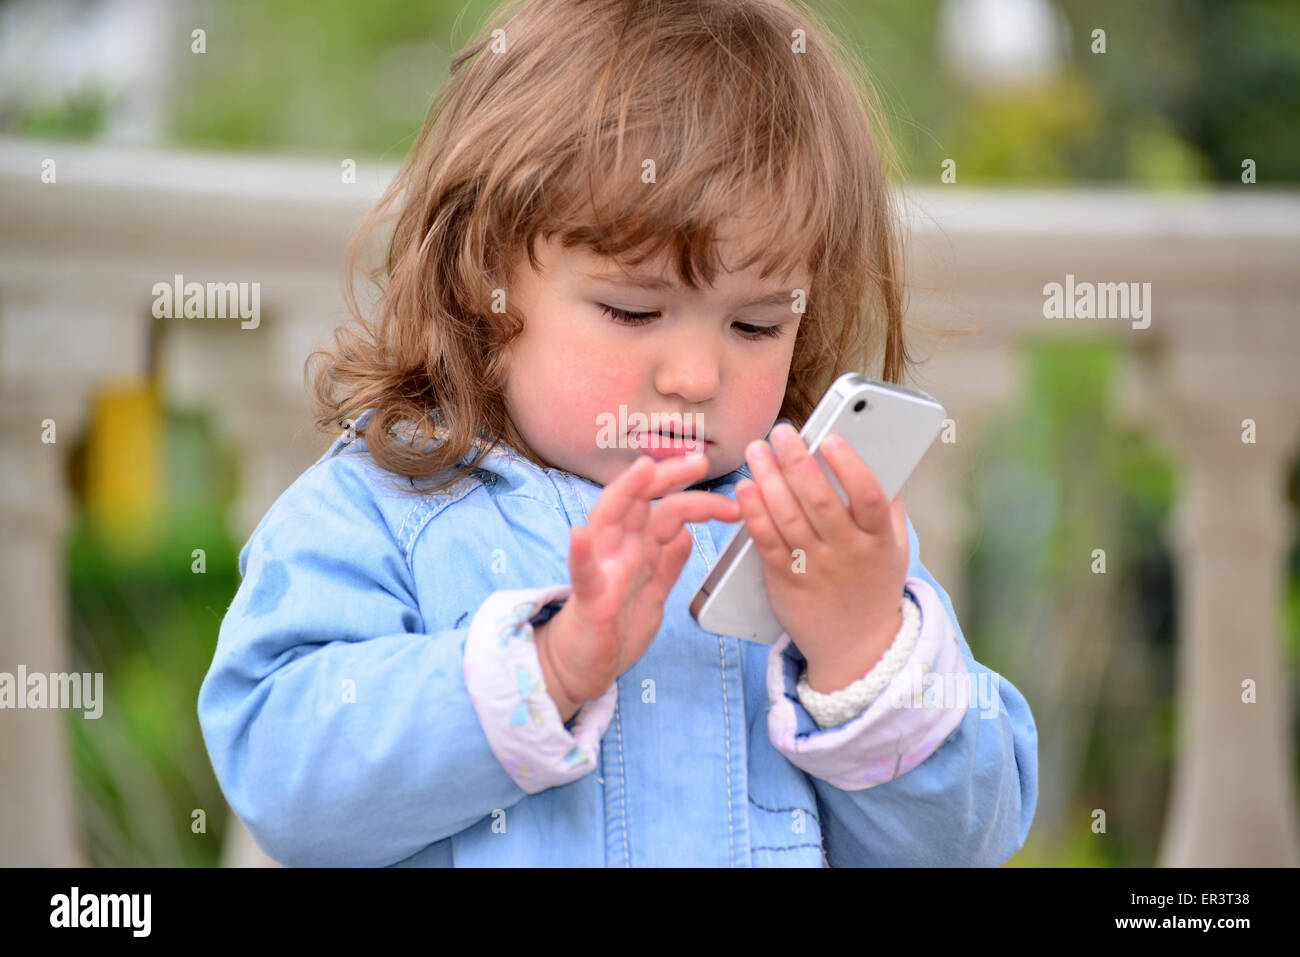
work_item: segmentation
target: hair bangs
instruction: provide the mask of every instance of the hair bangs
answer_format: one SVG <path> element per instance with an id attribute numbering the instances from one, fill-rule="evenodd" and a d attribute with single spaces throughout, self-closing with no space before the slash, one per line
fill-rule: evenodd
<path id="1" fill-rule="evenodd" d="M 740 155 L 757 155 L 764 130 L 732 121 L 735 129 L 722 131 L 715 142 L 680 130 L 667 147 L 661 137 L 653 147 L 645 136 L 610 141 L 557 166 L 546 190 L 552 197 L 566 197 L 534 232 L 560 236 L 566 245 L 582 245 L 628 269 L 650 262 L 663 264 L 668 275 L 693 290 L 715 283 L 719 273 L 744 271 L 758 265 L 762 277 L 790 274 L 802 266 L 815 276 L 824 256 L 825 238 L 835 227 L 831 190 L 814 188 L 812 170 L 838 165 L 835 156 L 816 156 L 811 141 L 781 163 L 771 162 L 761 167 L 719 157 L 718 142 L 732 142 L 742 135 L 751 139 Z M 723 262 L 720 246 L 726 240 L 743 249 L 739 261 Z M 608 155 L 645 156 L 645 160 L 622 162 L 623 176 L 609 174 L 620 167 Z M 515 236 L 514 242 L 531 242 L 532 236 Z"/>

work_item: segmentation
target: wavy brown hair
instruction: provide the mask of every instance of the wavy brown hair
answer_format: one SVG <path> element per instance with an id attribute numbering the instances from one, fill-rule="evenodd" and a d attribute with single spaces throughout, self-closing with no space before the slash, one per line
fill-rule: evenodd
<path id="1" fill-rule="evenodd" d="M 525 327 L 515 310 L 493 311 L 519 250 L 536 266 L 535 239 L 555 236 L 630 266 L 666 253 L 679 281 L 694 289 L 712 283 L 720 267 L 716 237 L 739 210 L 755 208 L 753 255 L 738 270 L 761 261 L 762 277 L 803 265 L 812 277 L 780 414 L 800 429 L 830 382 L 845 371 L 867 372 L 879 360 L 879 378 L 897 383 L 912 361 L 904 344 L 901 220 L 889 179 L 898 170 L 869 78 L 826 26 L 798 0 L 507 0 L 454 60 L 411 151 L 347 247 L 345 295 L 353 320 L 337 329 L 312 380 L 317 427 L 334 431 L 373 406 L 373 416 L 359 429 L 378 465 L 407 479 L 448 471 L 442 489 L 500 441 L 543 466 L 511 422 L 504 402 L 508 346 Z M 379 292 L 372 319 L 362 317 L 351 281 L 363 246 L 377 225 L 396 216 L 382 268 L 365 271 Z M 463 464 L 480 433 L 487 441 Z M 653 159 L 653 182 L 642 180 Z M 430 447 L 436 426 L 443 441 Z"/>

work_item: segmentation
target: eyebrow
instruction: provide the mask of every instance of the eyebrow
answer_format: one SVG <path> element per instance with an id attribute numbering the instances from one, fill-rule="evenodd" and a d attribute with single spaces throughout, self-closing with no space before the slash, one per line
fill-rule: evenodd
<path id="1" fill-rule="evenodd" d="M 678 291 L 685 288 L 681 284 L 661 278 L 595 270 L 581 274 L 584 279 L 607 282 L 655 291 L 668 290 Z M 737 305 L 740 308 L 780 304 L 785 305 L 790 303 L 794 289 L 775 292 L 765 297 Z"/>

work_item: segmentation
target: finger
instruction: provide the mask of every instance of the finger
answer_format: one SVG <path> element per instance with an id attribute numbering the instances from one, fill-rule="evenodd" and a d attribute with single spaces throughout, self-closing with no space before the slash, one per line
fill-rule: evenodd
<path id="1" fill-rule="evenodd" d="M 622 522 L 626 514 L 655 473 L 654 462 L 649 456 L 640 455 L 632 464 L 615 478 L 599 495 L 588 516 L 587 525 L 594 526 Z"/>
<path id="2" fill-rule="evenodd" d="M 663 496 L 671 489 L 692 484 L 707 472 L 708 460 L 704 455 L 678 456 L 657 462 L 655 473 L 642 495 L 649 500 L 654 500 Z"/>
<path id="3" fill-rule="evenodd" d="M 802 437 L 788 427 L 781 427 L 774 431 L 773 441 L 778 465 L 806 519 L 818 538 L 827 542 L 836 542 L 857 530 L 847 506 L 836 490 L 818 458 L 810 453 Z"/>
<path id="4" fill-rule="evenodd" d="M 901 491 L 895 498 L 890 508 L 890 517 L 896 541 L 903 543 L 905 547 L 910 548 L 910 542 L 907 530 L 907 519 Z"/>
<path id="5" fill-rule="evenodd" d="M 651 598 L 657 603 L 664 601 L 676 582 L 693 546 L 694 541 L 688 528 L 682 527 L 672 541 L 662 548 L 654 569 L 650 584 L 646 587 L 651 591 Z"/>
<path id="6" fill-rule="evenodd" d="M 623 512 L 621 528 L 624 533 L 631 531 L 639 532 L 646 529 L 651 520 L 651 502 L 661 502 L 671 499 L 677 502 L 682 494 L 691 511 L 681 514 L 671 525 L 663 524 L 649 533 L 653 541 L 662 544 L 676 534 L 676 527 L 687 521 L 702 521 L 713 517 L 730 523 L 739 520 L 739 509 L 732 500 L 720 495 L 700 491 L 689 493 L 678 492 L 659 498 L 668 489 L 689 484 L 704 471 L 699 467 L 707 461 L 702 457 L 691 456 L 687 462 L 668 460 L 656 463 L 658 470 L 656 475 L 634 498 Z M 711 502 L 711 508 L 703 508 L 703 502 Z"/>
<path id="7" fill-rule="evenodd" d="M 588 530 L 583 526 L 573 526 L 570 530 L 569 566 L 573 596 L 584 602 L 593 600 L 601 594 L 603 585 L 603 578 L 593 559 Z"/>
<path id="8" fill-rule="evenodd" d="M 742 479 L 737 485 L 736 492 L 746 529 L 764 561 L 770 564 L 783 564 L 791 558 L 793 550 L 772 521 L 758 485 L 751 479 Z"/>
<path id="9" fill-rule="evenodd" d="M 689 482 L 707 471 L 707 458 L 703 456 L 683 456 L 657 462 L 648 456 L 640 455 L 635 461 L 608 485 L 598 498 L 589 515 L 587 524 L 599 527 L 608 524 L 629 524 L 629 515 L 640 502 L 647 502 L 658 498 L 675 485 Z M 639 527 L 641 518 L 631 523 Z"/>
<path id="10" fill-rule="evenodd" d="M 846 440 L 832 435 L 821 443 L 818 450 L 833 471 L 849 498 L 849 513 L 854 524 L 864 531 L 874 534 L 883 534 L 890 530 L 889 502 L 877 476 Z"/>
<path id="11" fill-rule="evenodd" d="M 683 523 L 705 521 L 715 518 L 725 522 L 734 522 L 740 519 L 740 509 L 736 502 L 719 494 L 700 491 L 686 491 L 668 496 L 651 507 L 649 522 L 649 534 L 653 541 L 665 544 L 673 540 Z"/>
<path id="12" fill-rule="evenodd" d="M 790 487 L 781 467 L 774 457 L 771 446 L 766 442 L 758 441 L 746 448 L 746 457 L 750 465 L 753 478 L 759 489 L 771 520 L 785 541 L 792 547 L 808 547 L 820 541 L 821 537 L 809 522 L 802 505 Z"/>

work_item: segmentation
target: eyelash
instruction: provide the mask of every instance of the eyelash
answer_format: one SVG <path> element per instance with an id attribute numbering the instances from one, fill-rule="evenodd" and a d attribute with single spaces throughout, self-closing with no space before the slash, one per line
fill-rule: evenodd
<path id="1" fill-rule="evenodd" d="M 632 313 L 603 304 L 599 304 L 602 312 L 611 317 L 616 323 L 629 326 L 642 326 L 656 313 Z M 771 338 L 775 338 L 781 335 L 782 327 L 777 325 L 767 326 L 754 326 L 744 323 L 738 323 L 737 326 L 746 326 L 754 331 L 741 333 L 742 337 L 754 341 Z"/>

